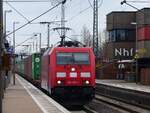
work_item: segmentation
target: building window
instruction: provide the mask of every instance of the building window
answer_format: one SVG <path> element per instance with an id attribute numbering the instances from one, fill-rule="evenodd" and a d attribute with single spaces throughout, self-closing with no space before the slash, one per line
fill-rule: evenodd
<path id="1" fill-rule="evenodd" d="M 109 41 L 112 42 L 126 41 L 134 41 L 135 39 L 135 30 L 121 29 L 114 29 L 116 30 L 109 31 Z"/>
<path id="2" fill-rule="evenodd" d="M 125 41 L 126 37 L 126 35 L 125 37 L 126 31 L 124 30 L 115 30 L 117 31 L 116 36 L 117 41 Z"/>
<path id="3" fill-rule="evenodd" d="M 109 41 L 112 42 L 116 41 L 116 30 L 111 30 L 113 31 L 109 31 Z"/>

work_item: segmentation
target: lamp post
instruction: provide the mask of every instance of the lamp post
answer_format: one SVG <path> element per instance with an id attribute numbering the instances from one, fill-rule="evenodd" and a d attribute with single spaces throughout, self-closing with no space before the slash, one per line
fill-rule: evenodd
<path id="1" fill-rule="evenodd" d="M 40 35 L 39 36 L 39 51 L 41 54 L 41 33 L 35 33 L 35 35 L 34 36 Z"/>
<path id="2" fill-rule="evenodd" d="M 4 31 L 3 31 L 5 39 L 6 39 L 6 24 L 7 20 L 6 15 L 7 13 L 11 13 L 13 11 L 11 10 L 5 10 L 4 13 Z"/>
<path id="3" fill-rule="evenodd" d="M 133 22 L 130 24 L 135 25 L 136 30 L 136 34 L 135 45 L 135 53 L 136 65 L 135 69 L 136 77 L 136 84 L 138 81 L 138 57 L 137 59 L 138 53 L 138 44 L 137 46 L 138 40 L 138 33 L 137 29 L 138 31 L 137 26 L 139 25 L 135 22 Z"/>
<path id="4" fill-rule="evenodd" d="M 28 47 L 31 45 L 27 44 L 25 45 L 20 45 L 24 47 L 25 47 L 21 52 L 22 54 L 27 53 L 28 53 Z M 25 50 L 26 50 L 26 51 L 25 52 Z"/>
<path id="5" fill-rule="evenodd" d="M 11 38 L 13 37 L 7 36 L 8 42 L 11 46 Z M 11 32 L 10 31 L 6 31 L 6 33 L 5 37 L 7 34 L 7 33 Z"/>
<path id="6" fill-rule="evenodd" d="M 47 24 L 47 48 L 50 47 L 50 25 L 53 24 L 60 25 L 55 23 L 58 22 L 62 22 L 60 21 L 52 21 L 50 22 L 40 22 L 40 24 Z"/>
<path id="7" fill-rule="evenodd" d="M 2 63 L 0 63 L 0 113 L 2 113 L 2 104 L 3 90 L 3 86 L 2 88 L 3 83 L 3 79 L 2 70 Z M 2 43 L 3 37 L 2 38 L 3 32 L 2 26 L 3 22 L 2 24 L 3 20 L 2 15 L 0 18 L 0 62 L 2 62 L 2 61 L 1 57 L 2 59 L 1 55 L 2 57 L 2 52 L 3 52 L 1 48 L 2 48 L 3 42 Z M 0 0 L 0 14 L 3 15 L 3 0 Z"/>
<path id="8" fill-rule="evenodd" d="M 136 51 L 135 49 L 136 57 L 136 71 L 135 69 L 136 75 L 136 83 L 137 83 L 139 78 L 138 77 L 138 57 L 137 59 L 138 53 L 137 55 L 138 51 L 137 43 L 138 33 L 137 35 L 138 31 L 137 32 L 138 23 L 137 22 L 133 22 L 130 24 L 135 25 L 136 29 L 136 36 L 135 47 Z M 143 14 L 145 14 L 145 13 L 139 10 L 139 9 L 132 5 L 126 2 L 128 1 L 124 0 L 121 2 L 121 5 L 125 4 L 139 11 Z"/>
<path id="9" fill-rule="evenodd" d="M 31 41 L 33 42 L 28 42 L 29 44 L 29 54 L 30 56 L 33 52 L 33 48 L 34 44 L 33 43 L 35 42 Z"/>
<path id="10" fill-rule="evenodd" d="M 13 65 L 13 85 L 15 85 L 15 25 L 20 23 L 18 22 L 13 22 L 13 41 L 14 53 L 13 58 L 14 56 Z"/>
<path id="11" fill-rule="evenodd" d="M 53 22 L 40 22 L 40 24 L 47 24 L 47 49 L 49 47 L 50 43 L 50 24 Z"/>

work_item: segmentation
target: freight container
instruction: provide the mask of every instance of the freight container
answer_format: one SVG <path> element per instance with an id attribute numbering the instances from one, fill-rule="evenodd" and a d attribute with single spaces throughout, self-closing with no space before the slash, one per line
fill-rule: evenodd
<path id="1" fill-rule="evenodd" d="M 119 11 L 121 12 L 117 11 L 116 12 L 112 12 L 107 15 L 107 30 L 110 31 L 108 30 L 119 29 L 135 29 L 135 26 L 131 25 L 131 22 L 135 22 L 136 20 L 136 12 L 132 11 L 133 12 L 125 12 Z"/>
<path id="2" fill-rule="evenodd" d="M 149 40 L 150 42 L 150 26 L 146 26 L 142 27 L 139 27 L 138 30 L 138 41 L 144 41 Z"/>
<path id="3" fill-rule="evenodd" d="M 31 79 L 32 77 L 32 56 L 28 56 L 28 57 L 24 59 L 24 73 L 27 79 Z"/>
<path id="4" fill-rule="evenodd" d="M 17 61 L 16 67 L 17 65 L 17 73 L 18 71 L 21 75 L 22 74 L 23 77 L 24 75 L 23 76 L 24 72 L 24 65 L 22 60 L 18 61 Z"/>
<path id="5" fill-rule="evenodd" d="M 150 68 L 150 57 L 148 58 L 140 58 L 138 59 L 138 63 L 139 69 L 144 68 Z"/>
<path id="6" fill-rule="evenodd" d="M 150 85 L 150 68 L 142 68 L 141 70 L 141 74 L 140 72 L 141 78 L 140 76 L 141 80 L 141 82 L 140 80 L 141 84 L 146 85 Z"/>
<path id="7" fill-rule="evenodd" d="M 150 41 L 138 41 L 138 46 L 139 54 L 139 58 L 150 58 Z M 141 52 L 140 53 L 140 51 L 141 51 Z"/>
<path id="8" fill-rule="evenodd" d="M 103 63 L 103 64 L 100 68 L 96 70 L 96 74 L 97 78 L 102 79 L 116 79 L 117 75 L 116 77 L 117 74 L 115 64 L 110 62 L 111 63 Z M 108 72 L 108 70 L 109 70 L 109 71 Z"/>
<path id="9" fill-rule="evenodd" d="M 15 65 L 15 71 L 18 72 L 16 71 L 20 72 L 19 66 L 20 62 L 18 58 L 14 59 L 16 60 Z"/>
<path id="10" fill-rule="evenodd" d="M 20 61 L 20 72 L 23 74 L 24 72 L 24 61 L 22 61 L 24 60 Z M 25 75 L 23 75 L 23 76 L 24 76 Z"/>
<path id="11" fill-rule="evenodd" d="M 125 72 L 125 80 L 128 82 L 135 82 L 135 80 L 136 76 L 134 72 Z"/>
<path id="12" fill-rule="evenodd" d="M 146 70 L 142 69 L 140 71 L 140 83 L 143 84 L 144 84 L 145 80 L 145 71 Z"/>
<path id="13" fill-rule="evenodd" d="M 41 62 L 41 57 L 40 53 L 34 53 L 32 56 L 32 79 L 37 80 L 41 79 L 40 78 Z"/>
<path id="14" fill-rule="evenodd" d="M 136 16 L 136 20 L 138 27 L 142 27 L 146 25 L 150 25 L 150 15 L 149 17 L 150 13 L 150 8 L 144 8 L 142 9 L 138 11 L 137 10 Z"/>
<path id="15" fill-rule="evenodd" d="M 104 48 L 104 58 L 107 59 L 112 59 L 125 60 L 129 60 L 134 58 L 135 50 L 135 43 L 133 42 L 110 42 L 106 44 Z"/>
<path id="16" fill-rule="evenodd" d="M 23 76 L 24 76 L 24 63 L 23 59 L 22 59 L 19 57 L 18 56 L 15 60 L 15 64 L 16 72 L 17 72 Z"/>

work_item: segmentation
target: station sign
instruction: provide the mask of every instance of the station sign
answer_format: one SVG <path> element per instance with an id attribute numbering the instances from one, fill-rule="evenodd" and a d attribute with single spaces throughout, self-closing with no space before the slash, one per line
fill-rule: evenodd
<path id="1" fill-rule="evenodd" d="M 128 57 L 132 57 L 133 55 L 133 50 L 135 49 L 131 48 L 126 49 L 128 48 L 115 48 L 114 53 L 115 51 L 114 55 L 115 53 L 115 56 L 119 56 Z"/>
<path id="2" fill-rule="evenodd" d="M 133 59 L 135 51 L 134 52 L 134 48 L 114 48 L 114 58 L 119 59 Z"/>
<path id="3" fill-rule="evenodd" d="M 7 53 L 9 54 L 13 54 L 14 52 L 13 46 L 9 46 L 11 47 L 7 48 Z"/>
<path id="4" fill-rule="evenodd" d="M 104 49 L 104 57 L 108 59 L 111 59 L 115 60 L 113 59 L 120 60 L 129 60 L 134 59 L 135 51 L 135 43 L 133 42 L 110 42 L 109 44 L 108 42 Z"/>

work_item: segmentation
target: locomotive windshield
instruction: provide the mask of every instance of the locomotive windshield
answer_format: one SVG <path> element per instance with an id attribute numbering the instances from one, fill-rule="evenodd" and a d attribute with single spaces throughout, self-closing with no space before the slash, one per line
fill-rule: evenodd
<path id="1" fill-rule="evenodd" d="M 57 64 L 89 64 L 90 63 L 89 60 L 89 54 L 87 53 L 64 53 L 60 52 L 62 53 L 57 53 Z"/>

